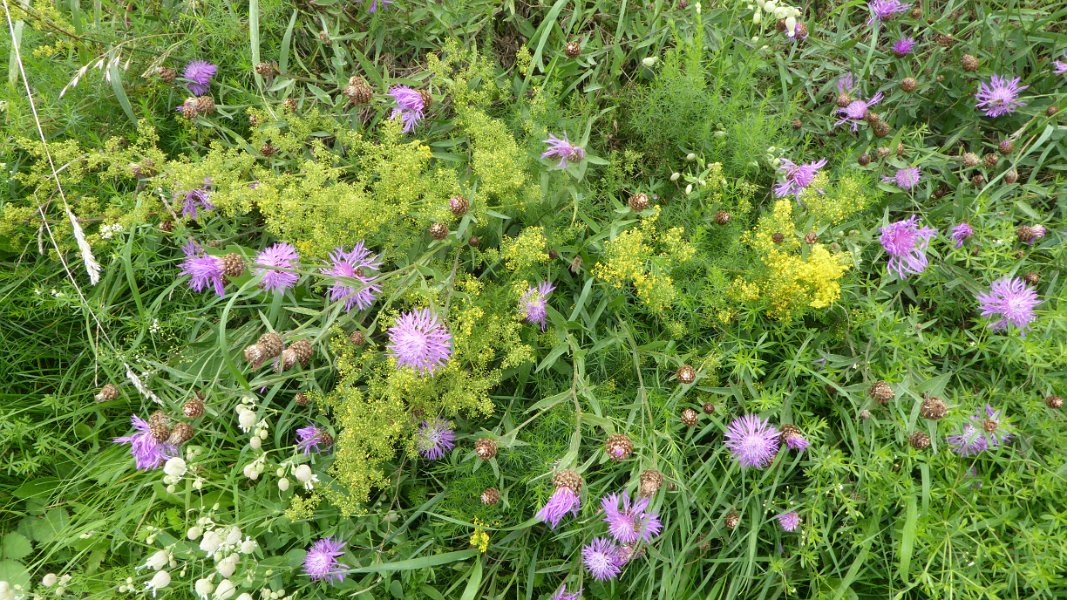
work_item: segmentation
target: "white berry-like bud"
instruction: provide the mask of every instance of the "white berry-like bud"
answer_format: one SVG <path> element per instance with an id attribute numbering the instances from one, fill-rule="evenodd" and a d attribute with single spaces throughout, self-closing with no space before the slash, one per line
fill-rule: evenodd
<path id="1" fill-rule="evenodd" d="M 240 543 L 242 537 L 242 533 L 238 526 L 233 526 L 227 530 L 225 542 L 228 545 L 236 545 Z"/>
<path id="2" fill-rule="evenodd" d="M 680 176 L 681 176 L 679 172 L 674 172 L 670 177 L 670 181 L 675 182 L 679 180 Z"/>
<path id="3" fill-rule="evenodd" d="M 164 473 L 173 477 L 181 478 L 187 471 L 187 466 L 185 461 L 179 457 L 174 457 L 167 460 L 163 468 Z"/>
<path id="4" fill-rule="evenodd" d="M 295 468 L 293 472 L 295 477 L 298 481 L 302 483 L 306 483 L 311 480 L 313 474 L 310 467 L 306 465 L 300 465 Z"/>
<path id="5" fill-rule="evenodd" d="M 58 581 L 58 577 L 53 573 L 47 573 L 42 579 L 41 584 L 45 587 L 52 587 Z"/>
<path id="6" fill-rule="evenodd" d="M 690 184 L 685 188 L 685 192 L 687 195 L 691 193 L 694 185 Z"/>
<path id="7" fill-rule="evenodd" d="M 203 531 L 201 527 L 197 526 L 192 526 L 194 527 L 189 528 L 187 532 L 187 539 L 192 540 L 196 540 L 202 535 Z"/>
<path id="8" fill-rule="evenodd" d="M 259 450 L 262 446 L 262 440 L 259 436 L 251 438 L 249 445 L 252 449 Z"/>
<path id="9" fill-rule="evenodd" d="M 686 157 L 686 160 L 691 162 L 695 160 L 696 160 L 697 157 L 695 153 L 688 153 Z"/>
<path id="10" fill-rule="evenodd" d="M 199 548 L 206 553 L 210 555 L 215 553 L 218 549 L 222 542 L 220 535 L 215 531 L 213 530 L 206 533 L 200 543 Z"/>
<path id="11" fill-rule="evenodd" d="M 250 538 L 246 538 L 241 544 L 240 549 L 241 554 L 250 554 L 255 551 L 258 545 L 256 541 Z"/>
<path id="12" fill-rule="evenodd" d="M 278 483 L 278 487 L 280 491 L 284 492 L 288 490 L 290 486 L 290 483 L 288 479 L 283 477 L 284 478 L 279 479 Z"/>
<path id="13" fill-rule="evenodd" d="M 213 598 L 216 600 L 227 600 L 233 596 L 236 592 L 236 589 L 233 583 L 227 579 L 223 579 L 215 589 Z"/>
<path id="14" fill-rule="evenodd" d="M 153 590 L 153 596 L 155 595 L 155 591 L 167 587 L 171 581 L 171 575 L 166 571 L 158 571 L 147 585 Z"/>
<path id="15" fill-rule="evenodd" d="M 236 569 L 239 556 L 234 554 L 227 557 L 218 563 L 216 567 L 217 571 L 225 578 L 232 576 Z"/>
<path id="16" fill-rule="evenodd" d="M 212 582 L 209 579 L 204 578 L 198 579 L 194 585 L 194 590 L 201 600 L 206 600 L 213 590 L 214 586 Z"/>
<path id="17" fill-rule="evenodd" d="M 170 560 L 168 554 L 165 550 L 159 550 L 147 559 L 145 566 L 157 571 L 162 569 L 167 566 Z"/>
<path id="18" fill-rule="evenodd" d="M 786 32 L 789 37 L 794 37 L 797 21 L 796 17 L 791 16 L 786 19 Z"/>
<path id="19" fill-rule="evenodd" d="M 256 414 L 252 411 L 247 409 L 239 413 L 239 425 L 243 431 L 250 431 L 256 422 Z"/>

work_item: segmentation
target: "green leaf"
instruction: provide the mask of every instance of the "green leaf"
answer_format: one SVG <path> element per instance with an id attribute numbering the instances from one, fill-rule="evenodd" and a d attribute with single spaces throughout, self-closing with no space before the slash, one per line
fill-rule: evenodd
<path id="1" fill-rule="evenodd" d="M 479 590 L 482 579 L 482 560 L 476 560 L 464 591 L 461 597 L 461 600 L 475 600 Z"/>
<path id="2" fill-rule="evenodd" d="M 120 105 L 127 116 L 135 126 L 137 123 L 137 119 L 134 113 L 130 102 L 122 86 L 121 71 L 118 66 L 118 62 L 116 61 L 109 64 L 108 69 L 109 81 L 115 95 Z"/>
<path id="3" fill-rule="evenodd" d="M 4 536 L 0 545 L 0 554 L 6 559 L 19 559 L 26 556 L 32 552 L 32 545 L 29 539 L 20 533 L 16 532 L 11 532 Z"/>
<path id="4" fill-rule="evenodd" d="M 907 504 L 905 520 L 902 531 L 898 570 L 901 581 L 908 581 L 908 573 L 910 569 L 910 565 L 916 533 L 917 519 L 918 514 L 916 497 L 912 494 L 907 495 Z"/>
<path id="5" fill-rule="evenodd" d="M 11 560 L 0 560 L 0 581 L 6 582 L 13 587 L 17 585 L 22 587 L 24 590 L 28 590 L 30 586 L 30 576 L 24 565 L 18 562 Z"/>
<path id="6" fill-rule="evenodd" d="M 477 555 L 478 549 L 471 549 L 458 551 L 380 564 L 356 568 L 351 570 L 352 573 L 382 573 L 406 571 L 425 568 L 465 560 Z"/>

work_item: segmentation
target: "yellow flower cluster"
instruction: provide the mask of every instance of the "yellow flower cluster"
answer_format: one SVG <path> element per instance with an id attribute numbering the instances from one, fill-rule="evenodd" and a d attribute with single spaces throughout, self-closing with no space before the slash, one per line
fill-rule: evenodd
<path id="1" fill-rule="evenodd" d="M 850 216 L 863 210 L 871 202 L 865 193 L 868 188 L 856 174 L 850 173 L 841 176 L 841 178 L 831 185 L 828 176 L 824 173 L 820 173 L 802 195 L 801 200 L 809 212 L 817 221 L 838 224 Z"/>
<path id="2" fill-rule="evenodd" d="M 484 529 L 484 523 L 479 519 L 475 517 L 474 522 L 475 529 L 470 538 L 470 545 L 478 548 L 481 553 L 485 553 L 488 548 L 490 537 L 488 533 Z"/>
<path id="3" fill-rule="evenodd" d="M 502 242 L 501 254 L 508 270 L 515 272 L 528 269 L 548 262 L 547 249 L 547 240 L 544 229 L 540 227 L 528 227 L 514 238 L 507 239 Z"/>
<path id="4" fill-rule="evenodd" d="M 603 259 L 594 266 L 593 273 L 600 280 L 617 289 L 632 285 L 643 304 L 657 312 L 668 309 L 674 302 L 676 292 L 669 272 L 671 268 L 689 261 L 695 254 L 695 249 L 684 237 L 684 228 L 675 227 L 659 234 L 655 227 L 660 211 L 656 206 L 653 214 L 643 220 L 639 226 L 623 232 L 605 244 Z"/>

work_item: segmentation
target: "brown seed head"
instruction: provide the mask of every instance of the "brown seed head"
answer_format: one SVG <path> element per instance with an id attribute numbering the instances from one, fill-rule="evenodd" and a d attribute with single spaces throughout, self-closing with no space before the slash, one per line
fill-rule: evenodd
<path id="1" fill-rule="evenodd" d="M 480 438 L 475 443 L 475 453 L 481 460 L 486 461 L 495 457 L 497 453 L 497 442 L 490 438 Z"/>
<path id="2" fill-rule="evenodd" d="M 628 205 L 631 210 L 635 212 L 641 212 L 649 208 L 649 199 L 646 193 L 637 193 L 630 196 L 628 201 Z"/>
<path id="3" fill-rule="evenodd" d="M 806 244 L 812 245 L 816 243 L 818 239 L 817 232 L 812 231 L 805 234 L 804 240 Z"/>
<path id="4" fill-rule="evenodd" d="M 200 96 L 197 100 L 196 110 L 199 115 L 210 115 L 215 113 L 215 101 L 209 96 Z"/>
<path id="5" fill-rule="evenodd" d="M 244 357 L 247 363 L 256 368 L 267 358 L 262 348 L 257 343 L 249 346 L 244 349 Z"/>
<path id="6" fill-rule="evenodd" d="M 348 99 L 349 105 L 363 105 L 368 103 L 372 100 L 373 94 L 373 90 L 363 77 L 356 76 L 352 76 L 344 90 L 344 94 Z"/>
<path id="7" fill-rule="evenodd" d="M 876 155 L 878 159 L 883 159 L 887 157 L 890 153 L 889 148 L 885 147 L 879 147 L 876 151 Z"/>
<path id="8" fill-rule="evenodd" d="M 448 226 L 443 223 L 435 223 L 430 226 L 428 232 L 431 238 L 439 241 L 445 239 L 449 232 Z"/>
<path id="9" fill-rule="evenodd" d="M 295 403 L 299 406 L 305 406 L 309 404 L 309 400 L 307 396 L 304 392 L 297 392 L 294 396 Z"/>
<path id="10" fill-rule="evenodd" d="M 483 504 L 491 506 L 497 504 L 500 499 L 500 493 L 498 489 L 494 487 L 489 487 L 482 492 L 480 499 Z"/>
<path id="11" fill-rule="evenodd" d="M 362 331 L 356 330 L 350 334 L 349 338 L 352 344 L 358 347 L 360 347 L 366 344 L 366 339 Z"/>
<path id="12" fill-rule="evenodd" d="M 199 103 L 198 98 L 192 97 L 186 99 L 183 103 L 181 109 L 182 116 L 187 120 L 191 120 L 197 117 Z"/>
<path id="13" fill-rule="evenodd" d="M 979 66 L 979 60 L 975 56 L 968 54 L 964 54 L 959 61 L 964 71 L 973 72 L 977 70 Z M 938 43 L 941 44 L 941 36 L 938 36 Z M 948 36 L 951 40 L 951 36 Z"/>
<path id="14" fill-rule="evenodd" d="M 936 396 L 926 396 L 920 408 L 920 414 L 923 418 L 931 420 L 938 420 L 944 417 L 947 413 L 947 406 L 943 400 Z"/>
<path id="15" fill-rule="evenodd" d="M 1007 155 L 1014 151 L 1014 142 L 1010 139 L 1003 139 L 998 146 L 998 151 L 1003 155 Z"/>
<path id="16" fill-rule="evenodd" d="M 260 151 L 263 156 L 268 158 L 272 156 L 277 152 L 275 148 L 268 142 L 261 145 Z"/>
<path id="17" fill-rule="evenodd" d="M 1018 171 L 1014 169 L 1010 169 L 1004 173 L 1004 181 L 1009 184 L 1013 184 L 1017 182 L 1019 177 Z"/>
<path id="18" fill-rule="evenodd" d="M 184 416 L 191 419 L 195 419 L 201 417 L 205 411 L 205 405 L 201 398 L 194 398 L 187 401 L 183 406 L 182 411 Z"/>
<path id="19" fill-rule="evenodd" d="M 1055 395 L 1050 395 L 1046 397 L 1045 402 L 1048 407 L 1052 409 L 1062 409 L 1064 402 L 1062 397 Z"/>
<path id="20" fill-rule="evenodd" d="M 803 126 L 803 122 L 801 119 L 797 118 L 792 121 L 792 126 L 794 130 L 798 130 L 802 128 Z"/>
<path id="21" fill-rule="evenodd" d="M 890 133 L 891 129 L 889 125 L 883 121 L 880 121 L 873 125 L 873 131 L 876 137 L 882 138 L 887 136 Z"/>
<path id="22" fill-rule="evenodd" d="M 738 526 L 740 518 L 738 513 L 732 511 L 724 517 L 724 522 L 727 528 L 732 530 Z"/>
<path id="23" fill-rule="evenodd" d="M 575 41 L 571 41 L 566 44 L 565 49 L 565 54 L 570 58 L 577 58 L 581 53 L 581 46 L 579 42 Z"/>
<path id="24" fill-rule="evenodd" d="M 262 335 L 256 343 L 261 349 L 266 357 L 271 358 L 278 356 L 284 348 L 281 336 L 275 332 L 269 332 Z"/>
<path id="25" fill-rule="evenodd" d="M 453 215 L 457 217 L 461 217 L 469 210 L 470 204 L 466 198 L 460 195 L 457 195 L 450 198 L 449 203 L 449 208 Z"/>
<path id="26" fill-rule="evenodd" d="M 1046 116 L 1051 117 L 1055 116 L 1058 113 L 1059 109 L 1058 107 L 1053 105 L 1054 106 L 1049 106 L 1046 110 Z"/>
<path id="27" fill-rule="evenodd" d="M 287 98 L 283 101 L 283 109 L 290 113 L 296 113 L 298 109 L 298 103 L 296 99 L 291 97 Z"/>
<path id="28" fill-rule="evenodd" d="M 684 384 L 690 384 L 694 382 L 696 377 L 696 370 L 690 365 L 684 363 L 676 372 L 676 376 L 679 381 Z"/>
<path id="29" fill-rule="evenodd" d="M 993 168 L 997 164 L 999 157 L 994 153 L 986 153 L 982 158 L 983 163 L 985 167 L 989 168 Z"/>
<path id="30" fill-rule="evenodd" d="M 709 402 L 702 403 L 702 410 L 704 413 L 709 415 L 715 413 L 715 407 L 713 403 Z"/>
<path id="31" fill-rule="evenodd" d="M 1040 281 L 1040 275 L 1036 272 L 1030 271 L 1032 272 L 1027 272 L 1024 276 L 1024 280 L 1029 284 L 1033 285 L 1037 285 Z"/>
<path id="32" fill-rule="evenodd" d="M 98 402 L 110 401 L 118 399 L 119 395 L 119 390 L 117 386 L 111 383 L 108 383 L 103 386 L 95 396 L 95 400 Z"/>
<path id="33" fill-rule="evenodd" d="M 776 244 L 782 244 L 784 240 L 784 235 L 780 232 L 775 232 L 772 236 L 772 241 Z"/>
<path id="34" fill-rule="evenodd" d="M 226 277 L 231 278 L 235 278 L 241 276 L 245 270 L 245 262 L 242 256 L 236 253 L 229 253 L 222 258 L 223 270 Z"/>
<path id="35" fill-rule="evenodd" d="M 852 101 L 852 100 L 849 94 L 842 91 L 836 98 L 836 103 L 838 107 L 843 108 L 848 106 Z"/>
<path id="36" fill-rule="evenodd" d="M 686 407 L 688 408 L 683 409 L 681 413 L 681 421 L 685 426 L 690 427 L 697 425 L 699 418 L 698 413 L 694 409 Z"/>
<path id="37" fill-rule="evenodd" d="M 289 348 L 296 354 L 296 359 L 302 366 L 306 367 L 308 364 L 313 354 L 313 346 L 307 339 L 302 339 L 293 343 Z"/>
<path id="38" fill-rule="evenodd" d="M 468 241 L 468 244 L 472 247 L 478 247 L 480 244 L 480 238 L 477 236 L 471 236 Z"/>
<path id="39" fill-rule="evenodd" d="M 720 225 L 724 225 L 728 224 L 731 218 L 730 214 L 725 211 L 721 210 L 716 212 L 715 219 L 716 223 Z"/>
<path id="40" fill-rule="evenodd" d="M 977 166 L 980 160 L 977 154 L 970 152 L 966 152 L 960 157 L 965 168 L 971 168 Z"/>
<path id="41" fill-rule="evenodd" d="M 865 153 L 860 155 L 857 159 L 858 164 L 862 166 L 866 166 L 870 164 L 872 158 L 867 154 Z"/>
<path id="42" fill-rule="evenodd" d="M 611 460 L 619 461 L 627 459 L 631 456 L 633 448 L 633 443 L 625 434 L 615 434 L 608 437 L 605 443 L 605 450 Z"/>
<path id="43" fill-rule="evenodd" d="M 911 77 L 907 77 L 901 81 L 901 89 L 906 92 L 910 93 L 915 91 L 918 86 L 917 80 Z"/>
<path id="44" fill-rule="evenodd" d="M 156 72 L 158 77 L 164 82 L 169 84 L 174 82 L 176 78 L 177 74 L 175 70 L 171 68 L 165 67 L 159 67 Z"/>
<path id="45" fill-rule="evenodd" d="M 639 475 L 639 495 L 646 497 L 651 497 L 660 489 L 664 481 L 664 477 L 658 470 L 652 469 L 646 469 Z"/>
<path id="46" fill-rule="evenodd" d="M 274 63 L 262 62 L 256 65 L 255 68 L 256 73 L 257 73 L 263 77 L 271 77 L 278 73 Z"/>
<path id="47" fill-rule="evenodd" d="M 190 425 L 186 423 L 179 423 L 174 426 L 167 439 L 167 443 L 174 445 L 180 445 L 189 441 L 195 434 L 195 429 Z"/>
<path id="48" fill-rule="evenodd" d="M 908 437 L 909 444 L 914 448 L 918 450 L 923 450 L 930 447 L 931 439 L 925 432 L 914 432 Z"/>
<path id="49" fill-rule="evenodd" d="M 890 384 L 884 381 L 878 381 L 869 388 L 869 395 L 879 404 L 883 405 L 894 399 L 895 393 Z"/>
<path id="50" fill-rule="evenodd" d="M 553 479 L 553 483 L 557 489 L 565 487 L 578 494 L 582 486 L 582 478 L 577 472 L 568 469 L 557 472 Z"/>

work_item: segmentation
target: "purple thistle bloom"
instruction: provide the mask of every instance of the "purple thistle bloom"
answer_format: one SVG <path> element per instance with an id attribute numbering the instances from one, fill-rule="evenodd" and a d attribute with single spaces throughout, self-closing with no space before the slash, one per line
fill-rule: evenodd
<path id="1" fill-rule="evenodd" d="M 390 120 L 399 118 L 404 122 L 403 133 L 410 133 L 422 119 L 424 115 L 425 104 L 422 96 L 419 91 L 407 86 L 399 85 L 391 88 L 388 93 L 394 98 L 397 105 L 391 113 Z"/>
<path id="2" fill-rule="evenodd" d="M 299 279 L 299 274 L 291 271 L 299 268 L 299 255 L 294 247 L 287 243 L 281 242 L 273 245 L 262 251 L 256 256 L 254 273 L 263 276 L 261 286 L 265 289 L 271 291 L 282 291 L 295 285 Z"/>
<path id="3" fill-rule="evenodd" d="M 132 435 L 113 439 L 114 443 L 130 444 L 132 455 L 135 459 L 135 465 L 138 470 L 151 470 L 161 467 L 165 461 L 176 456 L 178 451 L 176 446 L 162 442 L 157 441 L 151 432 L 151 428 L 148 422 L 135 415 L 131 415 L 131 423 L 137 432 Z"/>
<path id="4" fill-rule="evenodd" d="M 952 229 L 950 238 L 955 242 L 955 248 L 961 248 L 963 244 L 964 240 L 972 236 L 974 232 L 972 227 L 967 222 L 961 222 Z"/>
<path id="5" fill-rule="evenodd" d="M 905 37 L 896 41 L 892 46 L 892 50 L 895 55 L 899 57 L 903 57 L 909 55 L 912 51 L 916 43 L 914 39 L 910 37 Z"/>
<path id="6" fill-rule="evenodd" d="M 841 119 L 834 124 L 835 127 L 845 123 L 851 121 L 851 130 L 854 132 L 858 131 L 859 124 L 866 118 L 869 108 L 879 103 L 884 97 L 882 93 L 878 92 L 873 97 L 866 101 L 862 100 L 855 100 L 846 106 L 837 110 L 838 115 L 844 115 Z"/>
<path id="7" fill-rule="evenodd" d="M 447 329 L 429 309 L 425 309 L 404 313 L 397 319 L 396 324 L 388 329 L 390 342 L 388 346 L 389 351 L 388 355 L 396 358 L 398 367 L 410 367 L 419 375 L 428 374 L 433 375 L 439 368 L 443 368 L 451 353 L 451 335 Z"/>
<path id="8" fill-rule="evenodd" d="M 217 71 L 217 66 L 208 62 L 199 60 L 193 60 L 188 63 L 183 73 L 183 77 L 189 82 L 185 85 L 189 91 L 196 96 L 201 96 L 205 94 L 209 91 L 211 81 Z"/>
<path id="9" fill-rule="evenodd" d="M 972 456 L 1010 441 L 1014 436 L 1010 433 L 999 431 L 1000 427 L 1001 412 L 993 409 L 990 404 L 986 404 L 984 418 L 980 412 L 969 417 L 970 423 L 964 424 L 959 434 L 946 437 L 947 442 L 954 447 L 954 451 L 961 456 Z"/>
<path id="10" fill-rule="evenodd" d="M 583 562 L 595 580 L 602 581 L 612 579 L 618 576 L 624 563 L 620 554 L 620 548 L 605 538 L 597 538 L 582 548 Z"/>
<path id="11" fill-rule="evenodd" d="M 1038 240 L 1044 237 L 1047 233 L 1046 228 L 1040 224 L 1036 224 L 1034 225 L 1028 226 L 1028 233 L 1021 241 L 1027 245 L 1031 246 Z"/>
<path id="12" fill-rule="evenodd" d="M 1053 73 L 1060 75 L 1067 75 L 1067 52 L 1063 56 L 1064 60 L 1059 60 L 1053 61 Z"/>
<path id="13" fill-rule="evenodd" d="M 845 93 L 847 94 L 852 92 L 854 88 L 854 75 L 850 72 L 839 77 L 836 83 L 836 87 L 839 93 Z"/>
<path id="14" fill-rule="evenodd" d="M 549 282 L 545 281 L 540 283 L 537 287 L 530 287 L 523 295 L 520 301 L 520 308 L 525 314 L 525 320 L 530 323 L 539 324 L 542 332 L 546 330 L 547 306 L 547 298 L 556 287 Z"/>
<path id="15" fill-rule="evenodd" d="M 868 25 L 872 24 L 875 20 L 884 22 L 892 19 L 897 15 L 905 12 L 911 7 L 910 3 L 903 3 L 898 0 L 869 0 L 868 6 L 872 14 L 867 23 Z"/>
<path id="16" fill-rule="evenodd" d="M 888 264 L 888 270 L 903 279 L 909 275 L 922 273 L 928 265 L 928 259 L 925 254 L 930 240 L 938 233 L 935 229 L 927 227 L 920 228 L 917 216 L 913 216 L 908 219 L 895 222 L 881 228 L 881 244 L 890 257 Z"/>
<path id="17" fill-rule="evenodd" d="M 360 240 L 349 253 L 338 247 L 329 255 L 334 264 L 328 268 L 322 268 L 321 273 L 338 277 L 328 291 L 329 299 L 333 301 L 344 300 L 344 310 L 349 313 L 354 305 L 360 310 L 365 310 L 371 305 L 380 289 L 374 282 L 378 276 L 368 274 L 368 271 L 378 271 L 381 264 L 377 257 L 364 247 L 364 243 Z M 358 281 L 357 285 L 352 280 Z"/>
<path id="18" fill-rule="evenodd" d="M 780 514 L 775 517 L 784 531 L 790 532 L 795 531 L 798 526 L 799 526 L 800 520 L 798 513 L 792 511 L 786 513 Z"/>
<path id="19" fill-rule="evenodd" d="M 571 489 L 565 486 L 557 487 L 557 489 L 536 515 L 537 519 L 548 524 L 552 530 L 557 526 L 564 516 L 569 512 L 574 516 L 578 516 L 578 512 L 581 503 L 579 495 Z"/>
<path id="20" fill-rule="evenodd" d="M 187 257 L 181 262 L 180 275 L 190 275 L 189 287 L 196 292 L 201 292 L 209 286 L 213 287 L 216 294 L 220 297 L 224 297 L 224 267 L 221 259 L 204 253 L 199 245 L 194 240 L 190 240 L 181 248 Z"/>
<path id="21" fill-rule="evenodd" d="M 976 109 L 984 111 L 987 116 L 995 118 L 1003 115 L 1012 113 L 1026 104 L 1018 100 L 1018 94 L 1029 86 L 1018 86 L 1021 80 L 1018 76 L 1009 80 L 993 74 L 988 82 L 980 83 L 979 88 L 975 95 L 977 101 Z"/>
<path id="22" fill-rule="evenodd" d="M 432 421 L 423 421 L 420 425 L 416 437 L 416 447 L 420 455 L 430 460 L 438 460 L 455 447 L 454 441 L 455 433 L 450 427 L 448 422 L 437 417 Z"/>
<path id="23" fill-rule="evenodd" d="M 810 443 L 799 430 L 795 428 L 784 428 L 782 435 L 782 440 L 789 449 L 802 452 L 810 447 Z"/>
<path id="24" fill-rule="evenodd" d="M 376 12 L 379 7 L 385 7 L 391 5 L 393 2 L 393 0 L 369 0 L 370 4 L 367 10 L 368 13 L 372 14 Z"/>
<path id="25" fill-rule="evenodd" d="M 903 190 L 907 191 L 913 189 L 919 182 L 921 178 L 921 171 L 919 167 L 899 168 L 893 177 L 883 176 L 882 181 L 885 183 L 893 183 Z"/>
<path id="26" fill-rule="evenodd" d="M 980 305 L 982 317 L 989 317 L 1000 316 L 999 320 L 989 324 L 990 328 L 995 331 L 1006 329 L 1009 325 L 1020 330 L 1024 337 L 1031 322 L 1035 320 L 1034 310 L 1037 305 L 1041 303 L 1035 290 L 1027 285 L 1022 279 L 1005 276 L 993 282 L 989 293 L 979 293 L 976 298 Z"/>
<path id="27" fill-rule="evenodd" d="M 186 192 L 183 202 L 182 211 L 182 217 L 197 221 L 199 208 L 205 211 L 211 211 L 216 208 L 210 201 L 209 191 L 205 188 L 198 188 Z"/>
<path id="28" fill-rule="evenodd" d="M 662 526 L 661 522 L 657 514 L 645 512 L 649 504 L 649 498 L 640 498 L 633 503 L 625 491 L 621 497 L 621 510 L 620 506 L 620 495 L 612 493 L 602 498 L 601 506 L 605 514 L 604 520 L 609 526 L 609 531 L 616 541 L 625 544 L 633 544 L 640 540 L 649 542 L 660 533 Z"/>
<path id="29" fill-rule="evenodd" d="M 568 139 L 565 132 L 564 138 L 560 139 L 550 133 L 544 143 L 548 144 L 548 148 L 541 156 L 542 159 L 549 158 L 559 158 L 560 160 L 556 168 L 559 169 L 564 169 L 568 166 L 568 161 L 575 162 L 583 160 L 585 156 L 585 150 L 581 147 L 571 144 Z"/>
<path id="30" fill-rule="evenodd" d="M 774 192 L 777 197 L 783 197 L 793 193 L 799 200 L 803 192 L 812 182 L 817 175 L 819 170 L 827 164 L 826 158 L 806 164 L 798 165 L 787 159 L 781 159 L 781 163 L 778 169 L 785 172 L 785 180 L 775 186 Z"/>
<path id="31" fill-rule="evenodd" d="M 725 445 L 732 453 L 734 457 L 744 467 L 762 468 L 768 466 L 775 456 L 779 448 L 779 432 L 765 420 L 761 419 L 756 415 L 747 415 L 736 419 L 729 425 L 725 434 Z"/>
<path id="32" fill-rule="evenodd" d="M 332 437 L 324 431 L 313 425 L 308 426 L 296 430 L 298 440 L 296 445 L 298 449 L 303 451 L 304 456 L 308 456 L 313 451 L 320 455 L 326 453 L 332 445 Z"/>
<path id="33" fill-rule="evenodd" d="M 553 595 L 550 600 L 580 600 L 582 591 L 581 587 L 577 592 L 575 592 L 568 594 L 566 584 L 564 584 L 557 593 Z"/>
<path id="34" fill-rule="evenodd" d="M 342 582 L 345 578 L 347 566 L 336 559 L 344 554 L 342 548 L 346 543 L 327 537 L 316 541 L 307 551 L 304 566 L 305 574 L 313 581 L 325 580 L 331 584 Z"/>

